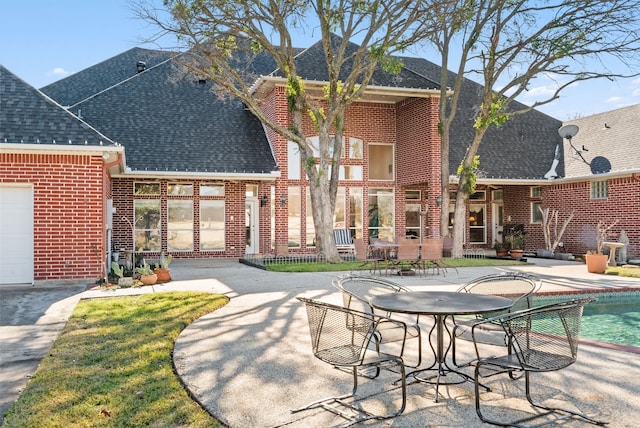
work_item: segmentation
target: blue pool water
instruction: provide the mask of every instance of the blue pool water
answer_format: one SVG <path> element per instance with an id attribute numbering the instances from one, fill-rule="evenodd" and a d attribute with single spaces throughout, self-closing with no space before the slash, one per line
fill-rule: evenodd
<path id="1" fill-rule="evenodd" d="M 534 306 L 582 297 L 597 297 L 597 301 L 585 306 L 582 321 L 580 334 L 581 338 L 610 343 L 640 347 L 640 290 L 630 291 L 580 294 L 546 295 L 534 296 Z"/>

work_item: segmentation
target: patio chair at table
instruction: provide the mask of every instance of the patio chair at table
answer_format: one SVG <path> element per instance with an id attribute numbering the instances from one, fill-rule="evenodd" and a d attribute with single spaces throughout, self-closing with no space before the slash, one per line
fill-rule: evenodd
<path id="1" fill-rule="evenodd" d="M 365 245 L 363 239 L 359 238 L 354 238 L 353 240 L 355 251 L 355 257 L 356 261 L 363 262 L 357 266 L 356 270 L 363 270 L 367 269 L 374 274 L 377 270 L 381 275 L 383 265 L 385 267 L 385 260 L 379 256 Z"/>
<path id="2" fill-rule="evenodd" d="M 321 407 L 350 421 L 342 426 L 348 426 L 372 419 L 382 420 L 395 417 L 403 413 L 406 406 L 406 384 L 405 367 L 401 356 L 374 352 L 367 349 L 369 343 L 373 340 L 377 325 L 381 322 L 395 322 L 400 328 L 403 323 L 399 321 L 391 321 L 382 317 L 326 303 L 304 298 L 298 298 L 301 302 L 305 302 L 309 326 L 313 353 L 315 357 L 331 365 L 351 369 L 353 376 L 353 387 L 351 393 L 317 400 L 297 409 L 292 409 L 291 413 Z M 355 404 L 356 394 L 358 387 L 358 369 L 372 367 L 378 372 L 383 368 L 395 368 L 395 372 L 400 372 L 401 380 L 402 404 L 395 413 L 384 415 L 375 415 L 363 409 L 361 403 Z M 343 408 L 350 409 L 346 412 Z M 351 412 L 356 412 L 356 416 Z"/>
<path id="3" fill-rule="evenodd" d="M 514 305 L 503 313 L 508 313 L 532 307 L 532 298 L 534 293 L 541 288 L 541 280 L 531 275 L 518 272 L 504 272 L 483 276 L 475 279 L 459 287 L 457 292 L 479 294 L 494 295 L 508 298 L 514 301 Z M 452 362 L 458 367 L 469 366 L 472 361 L 461 364 L 456 360 L 456 340 L 462 340 L 471 341 L 471 327 L 479 321 L 499 315 L 499 313 L 487 313 L 476 315 L 470 318 L 453 318 L 454 326 L 452 333 Z M 503 345 L 505 341 L 505 336 L 500 324 L 484 323 L 482 327 L 478 327 L 476 331 L 476 342 L 491 345 Z"/>
<path id="4" fill-rule="evenodd" d="M 396 257 L 393 263 L 399 274 L 403 276 L 403 272 L 414 272 L 420 274 L 423 272 L 420 257 L 420 245 L 418 241 L 413 239 L 407 239 L 403 238 L 397 240 Z"/>
<path id="5" fill-rule="evenodd" d="M 440 274 L 441 270 L 444 276 L 450 266 L 449 266 L 443 261 L 444 245 L 444 238 L 427 238 L 423 240 L 421 247 L 421 261 L 423 269 L 426 274 L 430 268 L 435 274 Z M 453 267 L 456 271 L 457 274 L 458 272 L 457 268 Z"/>
<path id="6" fill-rule="evenodd" d="M 377 351 L 381 345 L 392 343 L 399 343 L 400 347 L 399 355 L 403 357 L 407 340 L 417 340 L 418 357 L 415 365 L 410 365 L 405 362 L 405 366 L 415 368 L 421 364 L 422 358 L 422 338 L 419 323 L 419 316 L 404 317 L 400 314 L 381 313 L 370 305 L 369 299 L 376 295 L 411 291 L 409 289 L 386 279 L 371 276 L 351 275 L 347 274 L 336 277 L 331 283 L 342 293 L 344 306 L 351 309 L 366 313 L 381 315 L 388 319 L 402 321 L 404 325 L 399 326 L 394 322 L 382 322 L 377 325 L 374 339 Z"/>
<path id="7" fill-rule="evenodd" d="M 501 426 L 524 426 L 523 423 L 547 416 L 558 416 L 537 426 L 573 417 L 578 417 L 589 423 L 600 425 L 607 424 L 578 411 L 553 406 L 534 401 L 531 395 L 531 374 L 561 370 L 575 363 L 577 359 L 579 340 L 579 332 L 584 305 L 597 300 L 593 298 L 584 298 L 532 308 L 488 319 L 474 325 L 471 330 L 473 338 L 486 325 L 499 325 L 508 339 L 505 352 L 497 356 L 483 356 L 476 345 L 477 359 L 474 364 L 475 404 L 477 414 L 482 421 Z M 482 412 L 479 386 L 487 387 L 479 382 L 479 378 L 486 378 L 500 374 L 509 373 L 511 379 L 520 379 L 512 374 L 515 372 L 523 373 L 525 380 L 525 395 L 530 405 L 535 409 L 536 413 L 519 419 L 507 422 L 489 418 Z"/>

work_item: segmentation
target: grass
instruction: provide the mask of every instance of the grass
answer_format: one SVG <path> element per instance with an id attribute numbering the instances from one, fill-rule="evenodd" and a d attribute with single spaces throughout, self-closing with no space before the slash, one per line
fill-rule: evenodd
<path id="1" fill-rule="evenodd" d="M 19 398 L 5 416 L 4 427 L 125 427 L 130 426 L 183 427 L 219 427 L 223 426 L 196 403 L 183 387 L 173 370 L 172 357 L 174 342 L 182 330 L 196 319 L 225 305 L 229 301 L 226 296 L 208 293 L 186 292 L 165 292 L 134 296 L 80 300 L 71 318 Z"/>
<path id="2" fill-rule="evenodd" d="M 318 263 L 314 262 L 304 263 L 282 261 L 282 262 L 267 263 L 266 267 L 268 271 L 285 272 L 318 272 L 347 271 L 358 270 L 363 263 L 359 261 L 350 261 L 339 263 Z M 443 261 L 449 267 L 470 267 L 493 266 L 500 266 L 521 265 L 525 263 L 515 260 L 503 259 L 461 258 L 459 259 L 444 259 Z"/>
<path id="3" fill-rule="evenodd" d="M 615 267 L 608 267 L 604 273 L 608 275 L 613 275 L 627 277 L 640 278 L 640 267 L 634 267 L 619 266 Z"/>

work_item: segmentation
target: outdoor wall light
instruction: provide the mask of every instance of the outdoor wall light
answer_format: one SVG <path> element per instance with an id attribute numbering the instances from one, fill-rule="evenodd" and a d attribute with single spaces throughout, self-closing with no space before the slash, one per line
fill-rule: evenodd
<path id="1" fill-rule="evenodd" d="M 440 195 L 436 197 L 435 200 L 436 207 L 437 207 L 441 206 L 442 202 L 442 196 Z"/>
<path id="2" fill-rule="evenodd" d="M 287 202 L 287 196 L 284 192 L 281 196 L 280 203 L 281 203 L 281 207 L 285 207 Z"/>
<path id="3" fill-rule="evenodd" d="M 262 207 L 266 206 L 268 202 L 268 198 L 267 195 L 263 195 L 261 199 L 260 200 L 260 206 Z"/>

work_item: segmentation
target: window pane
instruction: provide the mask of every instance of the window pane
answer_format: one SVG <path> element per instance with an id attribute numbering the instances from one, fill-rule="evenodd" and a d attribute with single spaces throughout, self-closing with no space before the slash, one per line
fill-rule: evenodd
<path id="1" fill-rule="evenodd" d="M 471 205 L 470 208 L 469 220 L 470 234 L 470 243 L 485 243 L 485 205 Z"/>
<path id="2" fill-rule="evenodd" d="M 542 202 L 532 202 L 531 205 L 531 222 L 534 223 L 542 223 L 543 218 L 540 209 L 542 206 Z"/>
<path id="3" fill-rule="evenodd" d="M 288 160 L 287 164 L 288 170 L 288 179 L 301 179 L 301 158 L 300 151 L 298 146 L 295 142 L 289 141 L 288 144 Z"/>
<path id="4" fill-rule="evenodd" d="M 363 235 L 363 192 L 362 188 L 350 188 L 349 217 L 349 228 L 352 230 L 351 235 L 361 239 Z"/>
<path id="5" fill-rule="evenodd" d="M 363 167 L 361 166 L 345 165 L 341 165 L 339 171 L 339 180 L 363 180 Z"/>
<path id="6" fill-rule="evenodd" d="M 160 232 L 160 200 L 134 200 L 134 208 L 135 248 L 139 251 L 159 251 L 161 247 Z"/>
<path id="7" fill-rule="evenodd" d="M 390 242 L 394 242 L 394 197 L 393 190 L 389 189 L 371 189 L 369 194 L 368 213 L 369 237 L 378 238 Z"/>
<path id="8" fill-rule="evenodd" d="M 168 211 L 167 234 L 167 242 L 168 250 L 173 251 L 184 251 L 193 250 L 193 201 L 189 200 L 167 200 Z"/>
<path id="9" fill-rule="evenodd" d="M 160 183 L 134 183 L 134 193 L 137 195 L 160 195 Z"/>
<path id="10" fill-rule="evenodd" d="M 224 191 L 224 185 L 207 184 L 205 185 L 201 185 L 200 188 L 200 195 L 203 196 L 224 196 L 225 192 Z"/>
<path id="11" fill-rule="evenodd" d="M 392 145 L 373 145 L 369 144 L 369 180 L 393 180 L 394 176 L 393 147 Z"/>
<path id="12" fill-rule="evenodd" d="M 534 198 L 541 198 L 542 196 L 542 187 L 540 186 L 535 186 L 531 188 L 531 197 Z"/>
<path id="13" fill-rule="evenodd" d="M 168 184 L 167 188 L 167 192 L 168 196 L 188 196 L 193 195 L 193 184 Z"/>
<path id="14" fill-rule="evenodd" d="M 209 250 L 217 250 L 222 251 L 225 247 L 225 208 L 224 201 L 216 200 L 200 200 L 200 249 L 204 251 Z"/>
<path id="15" fill-rule="evenodd" d="M 421 221 L 420 214 L 420 204 L 406 204 L 405 217 L 406 226 L 405 237 L 420 237 L 420 232 L 421 230 L 420 225 Z"/>
<path id="16" fill-rule="evenodd" d="M 298 186 L 293 186 L 288 188 L 288 247 L 301 247 L 301 188 Z"/>
<path id="17" fill-rule="evenodd" d="M 349 138 L 349 157 L 353 159 L 362 159 L 363 155 L 363 140 L 355 138 Z"/>
<path id="18" fill-rule="evenodd" d="M 313 218 L 311 200 L 310 190 L 307 186 L 306 191 L 306 247 L 316 246 L 315 239 L 315 230 Z"/>
<path id="19" fill-rule="evenodd" d="M 591 183 L 591 199 L 607 199 L 608 195 L 607 181 L 595 181 Z"/>

